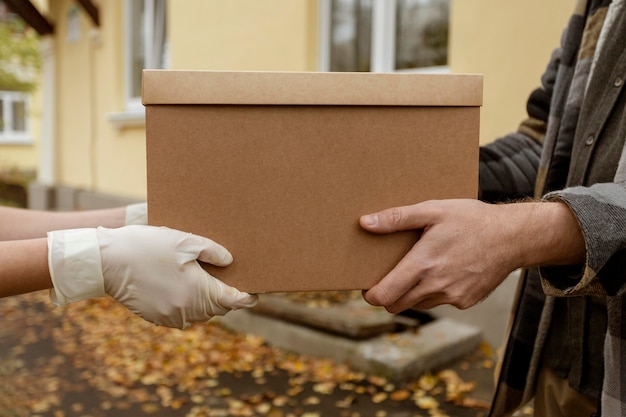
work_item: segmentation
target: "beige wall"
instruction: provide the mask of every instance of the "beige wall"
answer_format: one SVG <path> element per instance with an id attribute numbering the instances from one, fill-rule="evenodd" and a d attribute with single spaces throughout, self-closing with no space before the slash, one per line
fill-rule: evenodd
<path id="1" fill-rule="evenodd" d="M 452 12 L 450 54 L 450 68 L 454 72 L 484 73 L 484 105 L 481 112 L 481 143 L 489 142 L 497 137 L 516 129 L 522 119 L 526 116 L 525 107 L 528 94 L 539 85 L 541 75 L 546 66 L 552 50 L 558 45 L 562 31 L 574 9 L 575 0 L 558 1 L 554 2 L 542 0 L 454 0 Z"/>
<path id="2" fill-rule="evenodd" d="M 170 42 L 172 67 L 176 69 L 270 70 L 312 71 L 317 69 L 317 0 L 228 0 L 188 0 L 184 2 L 169 2 L 169 10 Z"/>
<path id="3" fill-rule="evenodd" d="M 124 51 L 123 0 L 98 1 L 102 25 L 95 34 L 93 24 L 82 9 L 80 15 L 81 36 L 78 42 L 72 43 L 67 40 L 66 28 L 69 9 L 78 3 L 71 0 L 50 0 L 50 12 L 56 28 L 57 86 L 56 130 L 57 144 L 57 178 L 61 185 L 138 198 L 145 197 L 145 131 L 143 127 L 128 127 L 118 130 L 107 118 L 107 113 L 124 111 Z M 485 77 L 484 103 L 481 121 L 481 141 L 485 142 L 514 129 L 525 114 L 525 101 L 531 89 L 538 85 L 539 78 L 576 1 L 548 2 L 537 0 L 454 0 L 452 10 L 450 65 L 453 72 L 483 73 Z M 318 5 L 317 0 L 187 0 L 168 2 L 171 66 L 176 69 L 278 70 L 317 71 Z M 0 168 L 7 157 L 19 166 L 35 166 L 38 160 L 36 147 L 2 147 L 0 151 Z"/>
<path id="4" fill-rule="evenodd" d="M 10 145 L 0 144 L 0 172 L 15 170 L 32 171 L 36 171 L 39 161 L 39 141 L 41 129 L 40 121 L 41 109 L 41 96 L 37 90 L 31 96 L 29 112 L 30 120 L 30 133 L 32 140 L 31 144 Z"/>
<path id="5" fill-rule="evenodd" d="M 83 11 L 80 18 L 81 36 L 79 42 L 69 43 L 66 36 L 68 10 L 77 3 L 70 0 L 55 0 L 53 4 L 53 19 L 57 26 L 56 47 L 58 62 L 58 115 L 57 119 L 58 181 L 62 185 L 107 193 L 140 198 L 145 197 L 146 184 L 145 131 L 143 127 L 126 127 L 119 130 L 107 119 L 107 113 L 124 111 L 124 85 L 123 0 L 100 2 L 101 28 L 94 34 L 93 24 Z M 246 0 L 228 1 L 191 0 L 183 2 L 173 1 L 168 2 L 171 68 L 188 69 L 280 70 L 315 70 L 317 63 L 317 2 L 313 0 L 291 0 L 287 2 L 276 0 Z"/>
<path id="6" fill-rule="evenodd" d="M 76 2 L 69 0 L 58 0 L 53 3 L 53 19 L 56 23 L 57 85 L 57 180 L 61 185 L 140 198 L 145 195 L 145 133 L 143 128 L 129 128 L 118 130 L 107 118 L 108 113 L 124 111 L 124 83 L 123 0 L 108 1 L 100 6 L 101 28 L 96 28 L 87 15 L 81 9 L 80 18 L 80 39 L 74 43 L 67 40 L 67 19 L 70 8 L 76 6 Z"/>
<path id="7" fill-rule="evenodd" d="M 0 145 L 0 172 L 15 170 L 35 171 L 39 162 L 39 149 L 38 145 L 39 131 L 39 124 L 37 123 L 38 105 L 37 101 L 31 101 L 31 133 L 33 140 L 32 144 L 24 145 Z"/>

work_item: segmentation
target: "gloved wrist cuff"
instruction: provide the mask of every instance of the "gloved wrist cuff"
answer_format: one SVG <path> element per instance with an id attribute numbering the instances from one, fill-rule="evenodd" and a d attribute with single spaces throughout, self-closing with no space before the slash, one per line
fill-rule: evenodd
<path id="1" fill-rule="evenodd" d="M 143 202 L 141 203 L 137 203 L 126 206 L 125 225 L 147 225 L 147 203 Z"/>
<path id="2" fill-rule="evenodd" d="M 58 306 L 63 306 L 72 302 L 90 298 L 100 297 L 105 295 L 104 281 L 102 273 L 100 250 L 95 229 L 74 229 L 51 232 L 48 233 L 48 262 L 53 288 L 50 292 L 51 301 Z"/>

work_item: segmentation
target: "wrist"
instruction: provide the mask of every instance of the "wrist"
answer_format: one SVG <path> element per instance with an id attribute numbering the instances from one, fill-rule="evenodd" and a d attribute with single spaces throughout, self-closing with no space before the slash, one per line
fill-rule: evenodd
<path id="1" fill-rule="evenodd" d="M 576 265 L 584 262 L 586 252 L 584 238 L 579 224 L 571 209 L 563 202 L 551 201 L 553 202 L 533 202 L 513 204 L 509 205 L 511 209 L 516 211 L 511 217 L 516 225 L 519 232 L 517 239 L 520 246 L 519 257 L 522 263 L 520 267 L 551 265 Z"/>
<path id="2" fill-rule="evenodd" d="M 52 232 L 48 233 L 48 265 L 53 287 L 50 293 L 51 300 L 55 305 L 62 306 L 77 301 L 104 296 L 105 294 L 100 255 L 100 251 L 95 229 L 73 229 Z"/>

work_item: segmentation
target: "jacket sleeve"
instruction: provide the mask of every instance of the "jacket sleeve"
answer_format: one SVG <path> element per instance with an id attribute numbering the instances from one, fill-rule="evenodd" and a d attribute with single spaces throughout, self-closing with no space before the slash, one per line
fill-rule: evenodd
<path id="1" fill-rule="evenodd" d="M 587 252 L 585 265 L 577 267 L 577 273 L 563 274 L 568 271 L 568 267 L 548 267 L 540 268 L 545 294 L 556 296 L 585 295 L 623 295 L 626 291 L 626 182 L 596 184 L 589 187 L 574 187 L 547 194 L 543 199 L 549 201 L 562 201 L 570 207 L 577 218 L 584 236 Z"/>
<path id="2" fill-rule="evenodd" d="M 527 108 L 528 118 L 521 123 L 517 131 L 500 138 L 489 144 L 481 147 L 480 152 L 479 177 L 480 200 L 495 202 L 533 196 L 535 183 L 543 141 L 550 111 L 550 106 L 553 90 L 562 51 L 558 49 L 553 52 L 550 62 L 541 79 L 541 86 L 532 92 L 527 102 Z"/>

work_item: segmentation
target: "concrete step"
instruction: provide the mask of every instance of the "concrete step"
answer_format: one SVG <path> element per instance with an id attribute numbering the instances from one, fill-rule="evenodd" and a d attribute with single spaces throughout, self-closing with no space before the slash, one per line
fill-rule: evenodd
<path id="1" fill-rule="evenodd" d="M 397 327 L 397 318 L 382 309 L 352 301 L 321 309 L 309 308 L 300 304 L 299 310 L 288 303 L 275 300 L 270 313 L 266 304 L 271 302 L 271 298 L 263 295 L 259 309 L 233 311 L 219 319 L 227 328 L 255 335 L 264 338 L 268 344 L 287 350 L 316 357 L 329 358 L 342 363 L 347 363 L 357 370 L 386 377 L 393 380 L 407 380 L 446 365 L 466 354 L 473 352 L 483 340 L 481 328 L 448 318 L 437 318 L 430 322 L 413 328 L 404 326 L 402 331 L 394 331 L 389 323 Z M 363 338 L 363 334 L 374 328 L 380 329 L 386 326 L 390 327 L 384 331 L 370 332 L 371 337 Z M 353 314 L 348 313 L 346 309 L 354 308 Z M 350 334 L 361 335 L 354 339 Z M 281 308 L 285 313 L 281 319 Z"/>
<path id="2" fill-rule="evenodd" d="M 374 307 L 368 304 L 360 297 L 355 298 L 347 292 L 343 299 L 339 302 L 324 304 L 316 298 L 311 300 L 307 299 L 307 294 L 302 294 L 302 300 L 292 294 L 264 294 L 260 295 L 258 304 L 252 311 L 281 320 L 306 326 L 354 339 L 367 339 L 378 335 L 396 331 L 401 326 L 417 327 L 420 323 L 416 320 L 409 320 L 390 314 L 382 308 Z"/>

